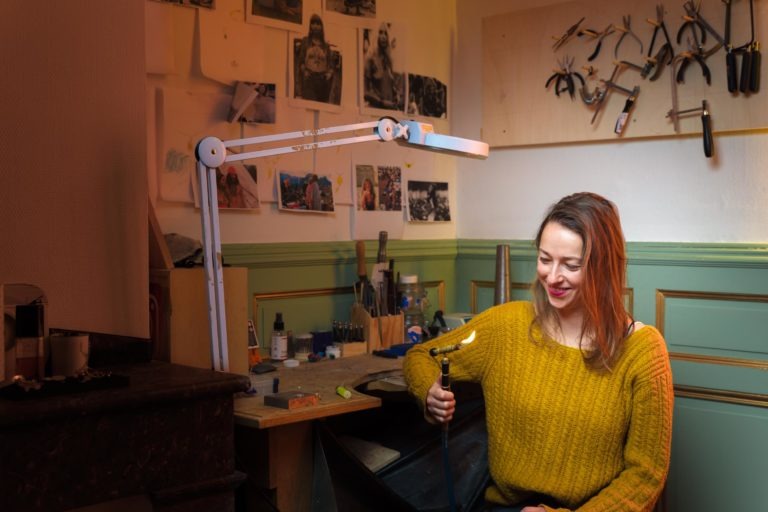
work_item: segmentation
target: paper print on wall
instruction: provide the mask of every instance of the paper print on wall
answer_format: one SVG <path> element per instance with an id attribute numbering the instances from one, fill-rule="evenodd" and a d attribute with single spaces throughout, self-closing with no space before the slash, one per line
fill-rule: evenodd
<path id="1" fill-rule="evenodd" d="M 246 0 L 246 20 L 248 23 L 259 24 L 289 30 L 297 30 L 303 25 L 303 18 L 304 4 L 303 0 Z"/>
<path id="2" fill-rule="evenodd" d="M 240 162 L 225 163 L 225 164 L 216 170 L 218 206 L 221 209 L 256 209 L 260 207 L 257 182 L 257 166 Z"/>
<path id="3" fill-rule="evenodd" d="M 377 0 L 323 0 L 324 16 L 328 19 L 346 25 L 357 25 L 361 22 L 370 21 L 376 18 Z"/>
<path id="4" fill-rule="evenodd" d="M 361 110 L 364 114 L 385 115 L 395 112 L 405 112 L 406 86 L 406 51 L 404 27 L 388 22 L 383 22 L 376 28 L 364 28 L 360 30 L 359 64 L 361 100 L 360 99 Z"/>
<path id="5" fill-rule="evenodd" d="M 341 111 L 343 57 L 341 48 L 333 42 L 332 33 L 318 14 L 311 14 L 309 24 L 309 28 L 307 34 L 293 33 L 289 35 L 289 102 L 296 106 L 320 110 Z"/>
<path id="6" fill-rule="evenodd" d="M 194 151 L 197 144 L 203 137 L 216 136 L 223 140 L 233 139 L 239 137 L 239 126 L 225 122 L 231 101 L 231 97 L 225 94 L 202 92 L 193 92 L 180 89 L 166 88 L 157 90 L 157 160 L 158 188 L 160 200 L 189 203 L 194 202 L 193 185 L 197 180 L 197 164 Z"/>
<path id="7" fill-rule="evenodd" d="M 448 182 L 409 181 L 407 185 L 408 209 L 408 219 L 412 222 L 446 222 L 451 220 L 449 201 Z"/>
<path id="8" fill-rule="evenodd" d="M 400 166 L 377 166 L 377 173 L 376 177 L 378 182 L 378 209 L 385 211 L 402 211 L 402 174 Z"/>
<path id="9" fill-rule="evenodd" d="M 209 9 L 215 9 L 216 5 L 216 0 L 154 0 L 154 1 L 167 4 L 179 5 L 191 7 L 199 7 Z"/>
<path id="10" fill-rule="evenodd" d="M 276 110 L 275 106 L 276 100 L 276 85 L 268 83 L 244 82 L 237 82 L 235 88 L 229 113 L 228 120 L 232 122 L 274 124 L 276 117 Z"/>
<path id="11" fill-rule="evenodd" d="M 409 99 L 407 111 L 409 115 L 439 118 L 447 118 L 447 86 L 435 78 L 413 74 L 408 74 L 408 89 Z"/>
<path id="12" fill-rule="evenodd" d="M 334 211 L 333 182 L 328 176 L 310 172 L 306 173 L 295 173 L 288 171 L 279 171 L 278 180 L 279 209 L 284 211 L 301 212 L 331 213 Z"/>
<path id="13" fill-rule="evenodd" d="M 355 165 L 356 187 L 356 209 L 362 211 L 374 211 L 377 209 L 376 178 L 376 173 L 373 165 L 361 164 Z"/>

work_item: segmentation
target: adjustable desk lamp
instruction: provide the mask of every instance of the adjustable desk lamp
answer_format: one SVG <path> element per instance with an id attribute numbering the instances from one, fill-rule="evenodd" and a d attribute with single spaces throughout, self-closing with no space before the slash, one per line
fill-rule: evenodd
<path id="1" fill-rule="evenodd" d="M 196 148 L 198 179 L 200 191 L 205 273 L 207 284 L 207 295 L 212 362 L 214 371 L 229 371 L 229 365 L 226 326 L 216 178 L 216 169 L 225 163 L 301 151 L 372 141 L 390 142 L 395 141 L 405 146 L 482 159 L 487 158 L 489 149 L 486 143 L 455 137 L 436 134 L 432 125 L 414 121 L 398 121 L 392 118 L 385 117 L 377 121 L 273 135 L 223 141 L 215 137 L 207 137 L 200 140 Z M 293 139 L 302 139 L 367 129 L 373 130 L 370 134 L 345 137 L 240 153 L 227 153 L 227 148 L 268 143 Z"/>

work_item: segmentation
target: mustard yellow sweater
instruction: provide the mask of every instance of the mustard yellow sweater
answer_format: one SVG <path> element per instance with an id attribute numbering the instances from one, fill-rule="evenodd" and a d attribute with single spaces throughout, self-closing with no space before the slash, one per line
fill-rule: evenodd
<path id="1" fill-rule="evenodd" d="M 647 326 L 638 329 L 626 340 L 623 353 L 610 372 L 593 370 L 584 363 L 580 350 L 542 339 L 539 330 L 535 330 L 535 343 L 527 335 L 535 310 L 530 302 L 511 302 L 488 309 L 466 325 L 427 343 L 417 345 L 408 351 L 403 366 L 410 393 L 419 400 L 423 409 L 428 390 L 439 374 L 439 359 L 428 354 L 430 347 L 455 344 L 476 329 L 475 342 L 449 355 L 451 380 L 479 382 L 482 386 L 486 407 L 489 466 L 493 483 L 486 491 L 486 500 L 497 504 L 516 504 L 536 492 L 550 496 L 569 508 L 560 510 L 601 511 L 642 511 L 651 510 L 663 487 L 668 471 L 672 430 L 673 394 L 671 370 L 664 340 L 655 328 Z"/>

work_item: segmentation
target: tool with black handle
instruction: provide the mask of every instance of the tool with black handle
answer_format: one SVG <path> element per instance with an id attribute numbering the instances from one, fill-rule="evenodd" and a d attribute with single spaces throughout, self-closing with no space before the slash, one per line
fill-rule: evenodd
<path id="1" fill-rule="evenodd" d="M 737 70 L 736 55 L 731 44 L 731 10 L 732 0 L 722 0 L 725 4 L 725 16 L 724 45 L 726 52 L 726 62 L 727 84 L 728 91 L 732 93 L 738 91 Z"/>
<path id="2" fill-rule="evenodd" d="M 625 129 L 626 123 L 630 115 L 632 109 L 639 94 L 639 87 L 634 87 L 634 90 L 629 91 L 629 95 L 625 103 L 624 107 L 622 111 L 617 119 L 614 131 L 617 135 L 621 135 Z"/>
<path id="3" fill-rule="evenodd" d="M 704 153 L 707 158 L 713 157 L 713 141 L 710 116 L 706 100 L 702 101 L 701 115 L 703 135 L 703 143 Z"/>

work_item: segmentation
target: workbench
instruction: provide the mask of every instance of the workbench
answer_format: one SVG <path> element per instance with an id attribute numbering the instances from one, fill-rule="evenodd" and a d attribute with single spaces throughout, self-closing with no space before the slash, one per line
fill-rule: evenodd
<path id="1" fill-rule="evenodd" d="M 276 362 L 277 370 L 267 375 L 279 378 L 279 392 L 298 391 L 317 394 L 319 399 L 316 405 L 289 410 L 265 405 L 263 396 L 243 396 L 235 399 L 235 433 L 237 468 L 249 475 L 244 492 L 247 511 L 272 510 L 272 505 L 284 512 L 310 510 L 315 466 L 313 432 L 313 421 L 331 416 L 380 407 L 381 399 L 354 390 L 355 388 L 369 382 L 402 375 L 402 358 L 390 359 L 365 354 L 343 358 L 302 364 L 294 368 L 287 368 Z M 336 393 L 336 388 L 341 385 L 351 392 L 350 398 L 344 398 Z"/>

